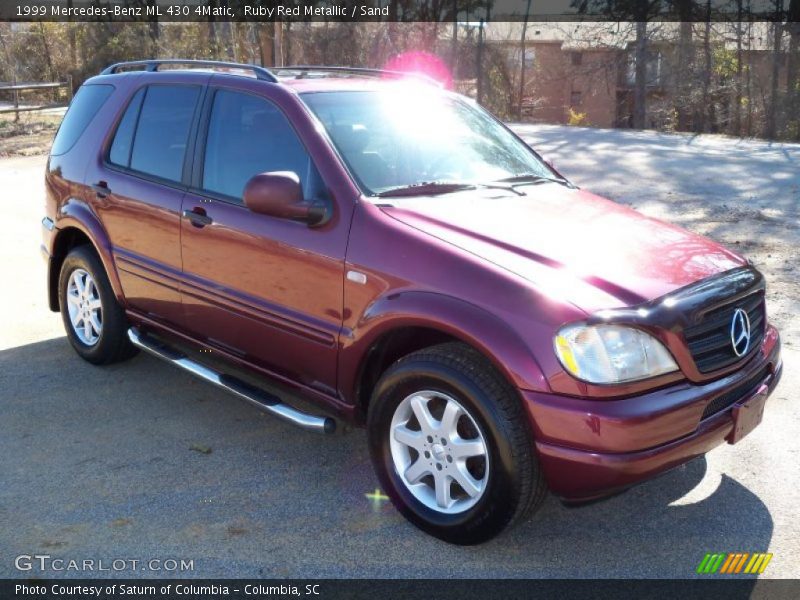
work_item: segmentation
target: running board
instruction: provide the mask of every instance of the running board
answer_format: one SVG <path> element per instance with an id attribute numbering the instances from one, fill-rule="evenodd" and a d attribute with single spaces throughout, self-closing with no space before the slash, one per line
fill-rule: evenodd
<path id="1" fill-rule="evenodd" d="M 284 403 L 276 396 L 253 386 L 235 377 L 220 373 L 190 359 L 184 354 L 141 333 L 136 328 L 129 328 L 128 333 L 129 340 L 137 347 L 233 394 L 262 410 L 301 428 L 319 433 L 335 433 L 336 421 L 329 417 L 319 417 L 302 412 Z"/>

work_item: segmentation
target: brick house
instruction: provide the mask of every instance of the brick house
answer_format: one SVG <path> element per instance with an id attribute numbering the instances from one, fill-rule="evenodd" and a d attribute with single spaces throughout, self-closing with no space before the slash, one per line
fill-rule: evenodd
<path id="1" fill-rule="evenodd" d="M 630 127 L 633 111 L 635 30 L 633 23 L 529 23 L 526 33 L 525 63 L 526 67 L 522 117 L 526 120 L 551 123 L 569 123 L 571 113 L 583 115 L 581 123 L 598 127 Z M 647 127 L 660 128 L 674 126 L 676 100 L 681 74 L 675 72 L 678 61 L 678 23 L 659 23 L 648 40 L 647 86 Z M 751 46 L 743 50 L 743 59 L 751 98 L 762 99 L 761 106 L 750 104 L 744 113 L 752 120 L 761 109 L 770 87 L 772 65 L 771 38 L 768 23 L 754 25 Z M 519 82 L 522 23 L 497 23 L 486 24 L 485 38 L 487 46 L 507 56 L 509 70 Z M 725 77 L 717 74 L 714 103 L 719 109 L 712 130 L 727 127 L 734 96 L 732 89 L 725 86 Z M 735 56 L 735 37 L 716 30 L 711 46 L 716 58 Z M 697 62 L 704 60 L 700 36 L 695 34 L 693 45 Z M 785 85 L 786 60 L 781 63 L 781 85 Z"/>

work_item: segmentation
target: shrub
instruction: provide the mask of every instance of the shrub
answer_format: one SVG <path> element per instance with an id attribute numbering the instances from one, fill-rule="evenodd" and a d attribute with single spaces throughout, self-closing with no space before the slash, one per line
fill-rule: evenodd
<path id="1" fill-rule="evenodd" d="M 568 112 L 569 113 L 568 120 L 568 125 L 573 126 L 588 126 L 587 113 L 576 111 L 573 107 L 569 107 Z"/>

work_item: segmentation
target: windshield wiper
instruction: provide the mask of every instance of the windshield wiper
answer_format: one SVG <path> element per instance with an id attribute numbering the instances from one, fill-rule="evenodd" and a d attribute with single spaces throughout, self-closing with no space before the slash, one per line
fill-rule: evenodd
<path id="1" fill-rule="evenodd" d="M 385 190 L 377 194 L 378 197 L 387 197 L 410 196 L 436 194 L 444 194 L 473 188 L 472 184 L 464 183 L 440 181 L 431 181 L 412 184 Z"/>
<path id="2" fill-rule="evenodd" d="M 424 195 L 445 194 L 460 191 L 479 188 L 498 189 L 508 191 L 520 196 L 526 195 L 513 187 L 513 185 L 503 185 L 499 183 L 465 182 L 431 181 L 429 182 L 422 182 L 385 190 L 377 194 L 378 197 L 392 197 Z"/>
<path id="3" fill-rule="evenodd" d="M 549 177 L 532 174 L 523 174 L 521 175 L 513 176 L 499 180 L 502 182 L 510 183 L 512 187 L 523 185 L 549 182 L 558 183 L 570 187 L 574 187 L 570 182 L 563 178 Z"/>

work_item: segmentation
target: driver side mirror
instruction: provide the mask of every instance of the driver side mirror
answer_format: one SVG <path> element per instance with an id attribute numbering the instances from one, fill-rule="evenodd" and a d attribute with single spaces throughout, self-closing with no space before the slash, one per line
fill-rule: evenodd
<path id="1" fill-rule="evenodd" d="M 272 216 L 277 218 L 288 219 L 306 222 L 310 226 L 320 225 L 328 219 L 328 212 L 324 205 L 312 204 L 304 201 L 300 180 L 296 173 L 288 171 L 277 171 L 258 174 L 252 177 L 247 183 L 244 189 L 243 196 L 244 203 L 252 212 Z"/>

